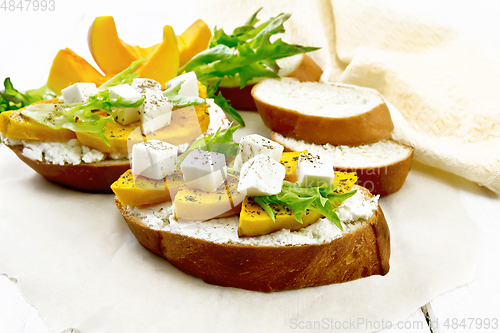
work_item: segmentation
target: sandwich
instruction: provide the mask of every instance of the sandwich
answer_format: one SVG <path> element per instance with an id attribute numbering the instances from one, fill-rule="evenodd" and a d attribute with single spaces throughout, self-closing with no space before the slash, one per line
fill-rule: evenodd
<path id="1" fill-rule="evenodd" d="M 134 143 L 154 138 L 165 141 L 185 149 L 198 137 L 209 129 L 211 115 L 215 116 L 212 127 L 222 125 L 226 116 L 212 101 L 206 99 L 206 88 L 198 82 L 194 73 L 187 73 L 170 80 L 164 87 L 154 80 L 141 78 L 133 71 L 141 64 L 141 59 L 97 88 L 94 83 L 76 83 L 62 90 L 62 97 L 37 102 L 19 110 L 0 112 L 0 132 L 4 143 L 25 163 L 45 178 L 60 185 L 81 191 L 94 192 L 111 192 L 110 185 L 130 167 L 129 151 Z"/>
<path id="2" fill-rule="evenodd" d="M 385 275 L 389 272 L 390 234 L 384 215 L 378 203 L 378 197 L 356 184 L 355 173 L 334 172 L 329 156 L 298 152 L 283 152 L 283 146 L 257 134 L 243 137 L 238 144 L 231 140 L 235 127 L 223 131 L 219 131 L 196 142 L 176 160 L 175 147 L 156 141 L 136 144 L 133 149 L 132 168 L 122 175 L 112 186 L 115 195 L 115 203 L 135 237 L 144 248 L 165 259 L 177 268 L 210 284 L 256 291 L 269 292 L 339 283 L 373 275 Z M 151 155 L 150 162 L 145 162 L 140 156 Z"/>

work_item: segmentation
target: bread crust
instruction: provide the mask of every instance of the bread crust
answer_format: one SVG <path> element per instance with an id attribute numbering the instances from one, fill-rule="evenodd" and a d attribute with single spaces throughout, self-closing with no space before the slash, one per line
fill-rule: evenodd
<path id="1" fill-rule="evenodd" d="M 345 145 L 360 145 L 372 143 L 380 140 L 388 136 L 394 127 L 390 113 L 386 104 L 384 103 L 378 105 L 370 111 L 351 117 L 337 118 L 308 115 L 292 110 L 275 105 L 269 104 L 259 98 L 257 91 L 258 87 L 257 84 L 252 90 L 252 94 L 258 111 L 266 127 L 285 136 L 320 144 Z"/>
<path id="2" fill-rule="evenodd" d="M 240 87 L 219 87 L 219 90 L 225 98 L 229 100 L 234 108 L 238 110 L 249 111 L 257 111 L 257 107 L 251 94 L 251 91 L 254 85 L 252 84 L 240 89 Z M 302 82 L 309 81 L 318 82 L 323 74 L 323 70 L 311 57 L 303 53 L 302 60 L 297 68 L 286 76 L 295 78 Z"/>
<path id="3" fill-rule="evenodd" d="M 370 219 L 365 222 L 358 228 L 328 243 L 311 245 L 283 246 L 257 246 L 237 244 L 220 244 L 177 234 L 168 231 L 151 229 L 127 211 L 116 197 L 115 202 L 131 230 L 141 245 L 148 250 L 160 256 L 185 273 L 202 279 L 207 283 L 256 291 L 268 292 L 345 282 L 372 275 L 385 275 L 389 272 L 390 240 L 389 228 L 382 211 L 379 206 Z"/>
<path id="4" fill-rule="evenodd" d="M 42 162 L 30 159 L 22 154 L 23 149 L 23 145 L 7 145 L 22 161 L 49 181 L 56 183 L 64 187 L 86 192 L 97 193 L 112 193 L 110 186 L 115 181 L 127 170 L 130 168 L 130 162 L 127 160 L 107 160 L 95 163 L 82 163 L 77 165 L 67 164 L 61 165 Z"/>
<path id="5" fill-rule="evenodd" d="M 219 87 L 218 89 L 222 94 L 223 97 L 230 101 L 231 106 L 237 110 L 250 111 L 257 111 L 255 103 L 251 94 L 251 91 L 254 85 L 249 85 L 241 89 L 238 87 Z"/>
<path id="6" fill-rule="evenodd" d="M 336 165 L 334 160 L 334 168 L 336 171 L 351 172 L 356 172 L 358 177 L 357 184 L 366 188 L 373 194 L 382 196 L 386 196 L 396 192 L 402 187 L 411 168 L 414 151 L 412 147 L 407 146 L 394 140 L 389 140 L 407 148 L 410 153 L 403 159 L 383 166 L 369 167 L 347 167 L 340 165 Z M 284 151 L 296 151 L 292 147 L 285 145 L 276 138 L 276 132 L 271 131 L 271 135 L 270 136 L 272 140 L 281 144 L 284 146 Z"/>
<path id="7" fill-rule="evenodd" d="M 308 54 L 303 54 L 302 61 L 296 69 L 290 73 L 285 76 L 295 78 L 302 82 L 319 82 L 323 73 L 322 69 Z"/>

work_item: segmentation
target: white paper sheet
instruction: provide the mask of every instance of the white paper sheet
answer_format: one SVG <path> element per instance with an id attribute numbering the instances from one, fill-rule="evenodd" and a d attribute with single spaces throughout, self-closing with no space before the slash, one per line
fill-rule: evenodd
<path id="1" fill-rule="evenodd" d="M 385 277 L 375 276 L 343 284 L 267 294 L 205 284 L 202 280 L 184 274 L 162 259 L 150 253 L 139 245 L 114 205 L 113 195 L 87 194 L 64 189 L 45 180 L 22 163 L 4 145 L 0 147 L 0 272 L 16 278 L 25 298 L 36 307 L 49 328 L 56 333 L 73 326 L 84 332 L 172 332 L 189 331 L 222 332 L 230 331 L 247 332 L 263 331 L 276 332 L 293 331 L 311 326 L 321 331 L 342 327 L 350 331 L 371 331 L 405 318 L 435 296 L 468 281 L 474 276 L 480 252 L 482 236 L 463 207 L 451 174 L 415 163 L 403 188 L 398 192 L 380 201 L 391 231 L 391 270 Z M 244 131 L 266 132 L 255 113 L 246 113 L 245 117 L 250 125 Z"/>

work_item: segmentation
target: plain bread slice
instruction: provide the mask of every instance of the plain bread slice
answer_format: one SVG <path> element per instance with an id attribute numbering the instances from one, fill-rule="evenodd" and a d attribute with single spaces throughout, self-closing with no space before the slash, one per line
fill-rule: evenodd
<path id="1" fill-rule="evenodd" d="M 321 144 L 344 145 L 358 145 L 372 143 L 387 137 L 394 128 L 388 108 L 380 94 L 374 90 L 351 85 L 313 82 L 303 82 L 290 78 L 282 78 L 280 79 L 264 79 L 252 89 L 252 95 L 265 125 L 273 131 L 280 133 L 286 136 Z"/>
<path id="2" fill-rule="evenodd" d="M 86 192 L 99 193 L 112 193 L 110 186 L 115 181 L 126 171 L 130 168 L 130 162 L 128 159 L 118 160 L 105 160 L 93 163 L 69 164 L 59 165 L 31 159 L 23 154 L 24 145 L 7 145 L 18 157 L 22 161 L 35 171 L 48 180 L 58 184 L 64 187 Z"/>
<path id="3" fill-rule="evenodd" d="M 277 59 L 277 63 L 280 68 L 277 74 L 281 77 L 292 77 L 302 81 L 311 81 L 315 82 L 319 81 L 323 73 L 322 69 L 309 55 L 302 53 L 293 56 L 279 59 Z M 219 86 L 219 90 L 226 99 L 230 100 L 231 104 L 235 109 L 239 110 L 256 111 L 256 106 L 254 100 L 251 95 L 251 91 L 254 85 L 259 82 L 262 78 L 257 78 L 249 82 L 247 86 L 241 89 L 239 79 L 222 80 Z"/>

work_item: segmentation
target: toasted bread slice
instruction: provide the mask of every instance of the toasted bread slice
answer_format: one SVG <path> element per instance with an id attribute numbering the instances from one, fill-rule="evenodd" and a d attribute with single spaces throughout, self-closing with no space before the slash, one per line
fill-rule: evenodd
<path id="1" fill-rule="evenodd" d="M 285 136 L 320 144 L 343 145 L 361 145 L 376 142 L 388 136 L 394 127 L 389 110 L 380 94 L 374 90 L 350 85 L 312 82 L 302 82 L 289 78 L 263 80 L 252 89 L 252 95 L 264 123 L 268 128 Z"/>
<path id="2" fill-rule="evenodd" d="M 98 193 L 111 193 L 111 184 L 130 168 L 130 162 L 128 159 L 118 160 L 106 160 L 94 163 L 83 163 L 75 165 L 69 164 L 62 165 L 47 163 L 31 159 L 27 157 L 23 154 L 23 145 L 7 145 L 20 159 L 35 171 L 44 177 L 48 180 L 68 188 L 75 189 L 80 191 Z"/>
<path id="3" fill-rule="evenodd" d="M 285 147 L 285 151 L 302 151 L 306 150 L 311 153 L 329 155 L 332 159 L 334 163 L 334 169 L 337 171 L 356 172 L 358 177 L 357 184 L 367 188 L 374 194 L 385 196 L 398 191 L 403 185 L 409 172 L 411 167 L 414 149 L 410 147 L 390 139 L 383 140 L 370 144 L 358 146 L 335 146 L 328 144 L 324 145 L 311 143 L 287 137 L 275 132 L 271 132 L 271 139 L 281 144 Z"/>
<path id="4" fill-rule="evenodd" d="M 186 273 L 202 279 L 207 283 L 250 290 L 267 292 L 339 283 L 373 275 L 385 275 L 389 271 L 390 241 L 389 229 L 377 199 L 370 194 L 367 189 L 354 185 L 358 192 L 339 207 L 338 214 L 344 226 L 342 232 L 327 219 L 322 219 L 306 228 L 296 231 L 282 230 L 268 235 L 241 238 L 237 236 L 238 218 L 236 217 L 184 224 L 175 220 L 170 203 L 143 208 L 130 206 L 123 206 L 117 198 L 115 202 L 131 230 L 141 245 L 148 250 L 166 259 L 173 265 Z M 362 217 L 350 211 L 350 207 L 357 207 L 356 212 L 361 208 L 367 213 Z"/>
<path id="5" fill-rule="evenodd" d="M 124 173 L 130 168 L 130 160 L 125 158 L 116 160 L 110 159 L 106 159 L 100 162 L 90 163 L 71 164 L 66 162 L 62 165 L 45 162 L 46 155 L 42 160 L 33 159 L 23 154 L 26 142 L 37 143 L 38 141 L 24 141 L 17 139 L 11 139 L 7 138 L 4 142 L 20 159 L 35 171 L 50 181 L 69 188 L 85 192 L 102 193 L 112 193 L 110 186 Z M 230 124 L 221 108 L 217 108 L 211 99 L 208 108 L 210 123 L 206 133 L 213 133 L 219 128 L 228 128 Z M 179 146 L 186 150 L 195 138 L 191 138 L 192 140 Z"/>
<path id="6" fill-rule="evenodd" d="M 323 71 L 319 65 L 310 57 L 306 54 L 299 54 L 286 58 L 278 59 L 277 63 L 280 68 L 278 75 L 281 77 L 292 77 L 297 79 L 300 81 L 311 81 L 315 82 L 319 81 L 323 73 Z M 230 100 L 232 106 L 238 110 L 255 111 L 257 110 L 253 97 L 252 99 L 251 91 L 254 85 L 253 83 L 241 89 L 240 89 L 238 80 L 230 82 L 220 82 L 219 90 L 226 99 Z"/>

